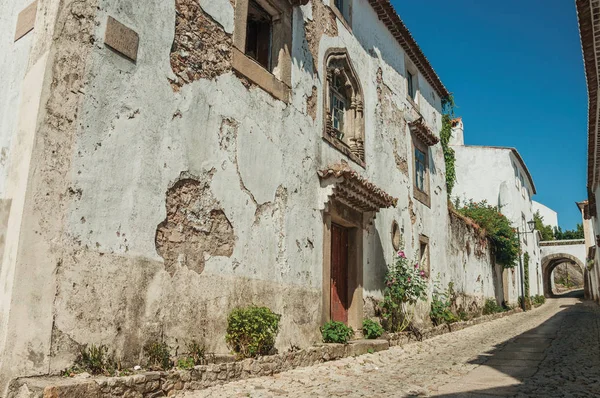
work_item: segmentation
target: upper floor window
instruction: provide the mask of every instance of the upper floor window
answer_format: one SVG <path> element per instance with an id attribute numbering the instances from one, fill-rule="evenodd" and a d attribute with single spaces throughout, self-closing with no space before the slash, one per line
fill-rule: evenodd
<path id="1" fill-rule="evenodd" d="M 292 6 L 289 0 L 236 0 L 235 7 L 234 44 L 232 64 L 235 71 L 244 76 L 262 88 L 276 98 L 288 102 L 291 84 Z"/>
<path id="2" fill-rule="evenodd" d="M 414 174 L 413 179 L 413 194 L 416 199 L 430 208 L 430 194 L 429 171 L 430 168 L 429 147 L 435 145 L 439 142 L 439 138 L 432 132 L 426 124 L 423 118 L 420 118 L 415 121 L 408 123 L 409 127 L 412 134 Z"/>
<path id="3" fill-rule="evenodd" d="M 333 127 L 335 130 L 339 139 L 343 139 L 344 123 L 344 115 L 346 111 L 346 105 L 348 102 L 342 78 L 339 76 L 334 76 L 330 91 L 330 110 Z"/>
<path id="4" fill-rule="evenodd" d="M 407 75 L 408 93 L 409 97 L 414 100 L 416 96 L 416 90 L 414 82 L 415 79 L 413 74 L 409 71 L 407 71 Z"/>
<path id="5" fill-rule="evenodd" d="M 261 65 L 271 72 L 272 27 L 273 23 L 272 15 L 270 14 L 254 0 L 250 0 L 248 4 L 248 14 L 246 34 L 246 40 L 245 53 Z"/>
<path id="6" fill-rule="evenodd" d="M 426 193 L 426 187 L 425 183 L 427 172 L 427 162 L 426 164 L 427 157 L 426 152 L 419 148 L 415 146 L 415 157 L 414 155 L 415 163 L 415 187 L 422 192 Z"/>
<path id="7" fill-rule="evenodd" d="M 333 8 L 334 12 L 339 19 L 345 24 L 350 23 L 351 21 L 351 0 L 333 0 Z"/>
<path id="8" fill-rule="evenodd" d="M 361 86 L 345 49 L 332 49 L 327 52 L 325 65 L 326 69 L 325 100 L 324 106 L 325 126 L 323 137 L 334 146 L 360 165 L 364 166 L 364 134 L 363 99 Z"/>

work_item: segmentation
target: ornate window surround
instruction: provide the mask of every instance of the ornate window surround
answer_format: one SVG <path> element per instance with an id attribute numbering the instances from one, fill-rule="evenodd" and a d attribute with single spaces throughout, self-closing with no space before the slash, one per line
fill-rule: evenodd
<path id="1" fill-rule="evenodd" d="M 323 139 L 343 153 L 360 166 L 365 167 L 364 139 L 365 141 L 363 90 L 346 49 L 340 48 L 331 48 L 326 52 L 324 65 L 326 78 L 324 86 L 323 103 L 324 126 Z M 339 139 L 339 132 L 334 129 L 330 109 L 331 98 L 330 93 L 330 88 L 333 84 L 334 76 L 340 76 L 344 78 L 349 102 L 344 117 L 344 139 Z"/>

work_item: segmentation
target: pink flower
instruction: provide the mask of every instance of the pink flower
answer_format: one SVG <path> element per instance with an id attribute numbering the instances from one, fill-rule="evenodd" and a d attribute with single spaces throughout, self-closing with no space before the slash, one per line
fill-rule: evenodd
<path id="1" fill-rule="evenodd" d="M 405 251 L 399 250 L 401 251 L 397 251 L 399 252 L 397 253 L 399 257 L 404 259 L 405 257 L 406 259 L 406 256 L 404 252 Z"/>
<path id="2" fill-rule="evenodd" d="M 410 277 L 406 280 L 409 282 L 411 282 L 411 278 Z"/>
<path id="3" fill-rule="evenodd" d="M 423 271 L 421 271 L 420 274 L 423 278 L 425 276 L 425 272 Z"/>
<path id="4" fill-rule="evenodd" d="M 415 269 L 418 269 L 419 266 L 417 262 L 414 266 Z"/>

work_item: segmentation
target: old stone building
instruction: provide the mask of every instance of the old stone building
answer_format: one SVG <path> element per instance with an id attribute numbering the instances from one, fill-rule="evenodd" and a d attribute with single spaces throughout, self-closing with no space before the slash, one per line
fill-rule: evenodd
<path id="1" fill-rule="evenodd" d="M 189 0 L 136 2 L 111 0 L 19 0 L 2 3 L 0 81 L 8 96 L 0 98 L 0 187 L 1 209 L 0 389 L 14 376 L 55 373 L 69 366 L 81 344 L 108 344 L 127 366 L 138 362 L 144 342 L 160 338 L 174 344 L 191 339 L 203 340 L 210 352 L 227 353 L 224 338 L 227 314 L 238 305 L 265 305 L 282 315 L 277 347 L 307 346 L 320 340 L 319 326 L 333 318 L 358 329 L 382 295 L 384 274 L 400 246 L 426 266 L 431 281 L 454 282 L 466 306 L 479 305 L 500 289 L 488 248 L 464 220 L 448 212 L 443 151 L 439 143 L 442 101 L 449 93 L 388 0 Z M 426 322 L 428 303 L 420 303 L 420 322 Z"/>

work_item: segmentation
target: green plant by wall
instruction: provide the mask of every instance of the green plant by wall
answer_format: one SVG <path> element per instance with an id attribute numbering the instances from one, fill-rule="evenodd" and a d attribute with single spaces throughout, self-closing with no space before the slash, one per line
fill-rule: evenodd
<path id="1" fill-rule="evenodd" d="M 541 295 L 531 296 L 531 302 L 533 305 L 533 306 L 537 307 L 544 304 L 546 300 L 545 296 Z"/>
<path id="2" fill-rule="evenodd" d="M 516 264 L 520 251 L 518 234 L 511 224 L 507 217 L 503 215 L 498 207 L 489 205 L 487 201 L 475 202 L 471 200 L 463 206 L 456 209 L 459 213 L 475 221 L 485 232 L 491 242 L 493 251 L 497 262 L 501 264 L 506 268 L 513 268 Z"/>
<path id="3" fill-rule="evenodd" d="M 170 353 L 170 348 L 165 342 L 159 341 L 151 341 L 146 343 L 143 349 L 146 357 L 148 361 L 148 367 L 152 369 L 159 370 L 167 370 L 172 368 L 173 364 L 171 360 Z"/>
<path id="4" fill-rule="evenodd" d="M 370 319 L 363 319 L 363 334 L 366 339 L 375 339 L 381 336 L 384 331 L 381 325 L 377 322 Z"/>
<path id="5" fill-rule="evenodd" d="M 261 355 L 267 355 L 274 349 L 275 341 L 279 328 L 279 323 L 281 316 L 272 312 L 269 308 L 263 307 L 251 306 L 244 308 L 236 308 L 228 315 L 228 324 L 226 336 L 226 342 L 230 349 L 234 352 L 241 358 L 246 358 L 255 357 Z"/>
<path id="6" fill-rule="evenodd" d="M 382 315 L 384 319 L 387 330 L 394 332 L 399 332 L 404 330 L 412 321 L 414 310 L 410 307 L 420 300 L 426 300 L 428 283 L 425 272 L 419 268 L 418 262 L 408 260 L 404 252 L 401 249 L 397 254 L 395 263 L 389 266 L 385 279 L 385 285 L 384 298 L 381 305 L 382 309 Z"/>
<path id="7" fill-rule="evenodd" d="M 177 367 L 181 369 L 190 369 L 198 365 L 203 365 L 207 363 L 206 361 L 205 346 L 201 344 L 195 340 L 190 341 L 186 347 L 187 349 L 182 358 L 177 361 Z"/>
<path id="8" fill-rule="evenodd" d="M 329 321 L 321 328 L 322 338 L 325 343 L 335 343 L 346 344 L 349 340 L 354 334 L 353 329 L 349 327 L 342 322 L 334 321 Z"/>
<path id="9" fill-rule="evenodd" d="M 80 348 L 78 355 L 73 366 L 63 372 L 65 376 L 71 376 L 78 373 L 86 372 L 95 375 L 101 375 L 112 376 L 117 372 L 118 366 L 112 355 L 109 354 L 108 348 L 104 345 L 97 346 L 92 344 L 91 346 L 85 345 Z"/>
<path id="10" fill-rule="evenodd" d="M 524 257 L 523 255 L 524 269 L 524 283 L 525 297 L 530 297 L 530 282 L 529 269 L 529 265 L 530 257 L 528 252 L 525 252 Z"/>
<path id="11" fill-rule="evenodd" d="M 487 298 L 485 302 L 483 310 L 483 315 L 488 315 L 496 313 L 504 312 L 505 310 L 502 306 L 498 305 L 495 299 L 491 298 Z"/>
<path id="12" fill-rule="evenodd" d="M 437 326 L 444 324 L 448 324 L 456 322 L 460 319 L 452 312 L 452 302 L 451 298 L 453 289 L 451 284 L 447 291 L 441 291 L 436 283 L 432 296 L 432 300 L 430 308 L 430 318 L 434 325 Z"/>
<path id="13" fill-rule="evenodd" d="M 452 119 L 454 116 L 454 100 L 452 96 L 449 96 L 442 101 L 443 108 L 442 127 L 440 134 L 440 139 L 444 155 L 446 174 L 447 195 L 450 197 L 456 181 L 455 160 L 456 162 L 455 152 L 449 143 L 452 136 Z"/>
<path id="14" fill-rule="evenodd" d="M 549 225 L 545 225 L 543 222 L 543 218 L 538 210 L 534 215 L 535 229 L 541 232 L 543 242 L 544 241 L 550 241 L 555 239 L 554 234 L 553 228 Z"/>

